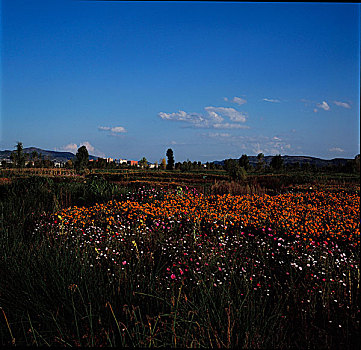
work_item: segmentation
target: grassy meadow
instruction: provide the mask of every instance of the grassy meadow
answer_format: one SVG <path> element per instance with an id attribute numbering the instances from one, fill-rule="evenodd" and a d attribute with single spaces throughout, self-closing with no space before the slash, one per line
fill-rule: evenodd
<path id="1" fill-rule="evenodd" d="M 222 172 L 204 173 L 145 172 L 89 174 L 85 176 L 14 174 L 3 176 L 0 183 L 0 345 L 5 346 L 88 346 L 171 347 L 239 347 L 247 349 L 290 348 L 356 348 L 360 341 L 360 175 L 326 174 L 265 175 L 249 176 L 244 183 L 230 182 Z"/>

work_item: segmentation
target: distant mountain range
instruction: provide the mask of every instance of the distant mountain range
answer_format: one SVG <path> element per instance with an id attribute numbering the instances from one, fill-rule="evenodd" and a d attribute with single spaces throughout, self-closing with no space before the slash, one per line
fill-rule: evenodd
<path id="1" fill-rule="evenodd" d="M 335 158 L 330 160 L 326 160 L 314 157 L 306 156 L 293 156 L 284 155 L 282 158 L 285 165 L 299 163 L 302 167 L 302 164 L 309 163 L 310 165 L 314 165 L 318 167 L 331 166 L 342 166 L 346 164 L 351 159 L 341 158 Z M 44 150 L 39 148 L 33 147 L 28 148 L 24 148 L 24 153 L 30 154 L 35 151 L 39 154 L 45 159 L 57 162 L 65 162 L 74 158 L 75 156 L 72 152 L 67 152 Z M 0 161 L 5 159 L 10 160 L 10 156 L 13 151 L 9 150 L 0 151 Z M 248 156 L 251 165 L 256 166 L 257 162 L 257 156 Z M 273 157 L 274 156 L 265 156 L 264 159 L 265 163 L 269 165 Z M 89 159 L 95 160 L 99 157 L 92 156 L 94 155 L 89 155 Z M 214 161 L 214 163 L 219 164 L 224 164 L 224 160 L 220 161 Z"/>
<path id="2" fill-rule="evenodd" d="M 39 154 L 40 154 L 42 158 L 47 159 L 51 160 L 49 161 L 61 162 L 65 163 L 68 160 L 72 160 L 75 156 L 75 154 L 68 152 L 55 151 L 45 150 L 39 148 L 33 147 L 28 147 L 30 148 L 25 148 L 23 149 L 24 153 L 32 155 L 30 154 L 35 151 Z M 0 151 L 0 161 L 5 159 L 10 160 L 10 156 L 13 151 L 9 150 L 3 150 L 5 151 Z M 89 154 L 89 159 L 97 160 L 95 159 L 99 158 L 94 156 L 90 155 Z"/>
<path id="3" fill-rule="evenodd" d="M 303 164 L 309 163 L 311 165 L 315 165 L 316 167 L 335 166 L 342 166 L 346 164 L 351 159 L 341 158 L 336 158 L 329 160 L 322 159 L 314 157 L 308 156 L 291 156 L 286 155 L 282 156 L 283 162 L 286 166 L 287 165 L 299 163 L 300 167 Z M 248 156 L 250 165 L 256 166 L 258 162 L 257 156 Z M 273 156 L 264 156 L 264 160 L 267 165 L 270 165 Z M 223 165 L 225 160 L 220 161 L 215 161 L 214 163 Z"/>

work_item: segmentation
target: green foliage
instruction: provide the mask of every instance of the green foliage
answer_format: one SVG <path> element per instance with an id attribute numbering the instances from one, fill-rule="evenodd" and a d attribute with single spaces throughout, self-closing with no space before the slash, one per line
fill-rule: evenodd
<path id="1" fill-rule="evenodd" d="M 262 171 L 265 167 L 264 155 L 263 153 L 259 153 L 257 156 L 257 163 L 256 170 L 258 171 Z"/>
<path id="2" fill-rule="evenodd" d="M 23 146 L 21 142 L 18 142 L 16 146 L 16 150 L 11 154 L 11 158 L 17 168 L 21 168 L 25 167 L 25 155 L 23 151 Z"/>
<path id="3" fill-rule="evenodd" d="M 147 168 L 148 166 L 148 162 L 146 158 L 144 156 L 139 162 L 140 167 L 143 168 Z"/>
<path id="4" fill-rule="evenodd" d="M 77 151 L 74 165 L 75 169 L 79 172 L 84 170 L 88 165 L 89 161 L 89 155 L 86 146 L 81 146 Z"/>
<path id="5" fill-rule="evenodd" d="M 174 156 L 173 151 L 172 149 L 168 149 L 166 153 L 167 159 L 167 164 L 166 169 L 169 170 L 173 170 L 175 161 L 174 160 Z"/>
<path id="6" fill-rule="evenodd" d="M 166 159 L 164 158 L 162 158 L 160 164 L 160 169 L 162 170 L 166 170 L 166 167 L 167 163 L 166 165 Z"/>
<path id="7" fill-rule="evenodd" d="M 204 170 L 204 168 L 201 163 L 200 161 L 194 161 L 192 162 L 189 160 L 185 161 L 182 162 L 184 163 L 177 162 L 175 165 L 175 169 L 184 172 L 198 170 Z"/>
<path id="8" fill-rule="evenodd" d="M 283 167 L 283 160 L 280 154 L 276 155 L 272 158 L 270 165 L 273 170 L 278 171 L 282 169 Z"/>
<path id="9" fill-rule="evenodd" d="M 240 163 L 233 159 L 227 159 L 225 162 L 225 168 L 231 180 L 236 181 L 245 181 L 247 177 L 247 173 L 245 169 L 238 164 Z"/>
<path id="10" fill-rule="evenodd" d="M 249 162 L 249 159 L 247 155 L 245 154 L 243 154 L 239 159 L 239 163 L 240 167 L 244 168 L 247 171 L 249 171 L 252 167 Z"/>

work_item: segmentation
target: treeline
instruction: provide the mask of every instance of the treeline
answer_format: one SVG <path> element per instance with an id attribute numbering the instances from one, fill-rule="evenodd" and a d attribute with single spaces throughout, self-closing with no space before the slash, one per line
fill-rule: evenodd
<path id="1" fill-rule="evenodd" d="M 189 160 L 181 162 L 175 162 L 173 150 L 169 148 L 166 153 L 167 162 L 165 158 L 161 159 L 159 163 L 150 164 L 145 157 L 135 164 L 110 162 L 103 158 L 99 158 L 95 161 L 89 161 L 89 155 L 86 146 L 81 146 L 78 150 L 73 160 L 68 160 L 62 167 L 69 169 L 74 169 L 79 172 L 88 171 L 95 169 L 125 169 L 140 168 L 145 169 L 176 170 L 181 172 L 211 170 L 225 170 L 229 175 L 232 180 L 240 180 L 245 179 L 247 173 L 271 173 L 294 172 L 321 173 L 321 172 L 334 173 L 347 173 L 351 174 L 360 173 L 360 154 L 342 164 L 319 166 L 307 162 L 285 163 L 283 157 L 279 154 L 272 157 L 271 162 L 267 164 L 263 153 L 257 154 L 257 163 L 252 165 L 248 157 L 245 153 L 238 159 L 226 159 L 223 163 L 217 162 L 211 162 L 201 163 L 201 161 L 193 161 Z M 18 142 L 16 148 L 11 155 L 12 165 L 3 160 L 1 164 L 3 168 L 10 167 L 22 168 L 26 167 L 43 168 L 50 168 L 55 166 L 54 162 L 42 157 L 35 151 L 29 154 L 24 153 L 22 143 Z"/>
<path id="2" fill-rule="evenodd" d="M 244 154 L 238 159 L 228 159 L 224 161 L 223 169 L 227 171 L 232 180 L 243 180 L 247 173 L 284 173 L 288 172 L 319 173 L 347 173 L 351 174 L 360 173 L 360 155 L 357 155 L 354 159 L 346 161 L 346 164 L 322 166 L 316 166 L 315 164 L 305 163 L 300 164 L 299 162 L 285 164 L 283 159 L 280 154 L 274 156 L 268 166 L 264 160 L 264 156 L 261 152 L 257 157 L 257 164 L 254 166 L 250 164 L 248 155 Z"/>

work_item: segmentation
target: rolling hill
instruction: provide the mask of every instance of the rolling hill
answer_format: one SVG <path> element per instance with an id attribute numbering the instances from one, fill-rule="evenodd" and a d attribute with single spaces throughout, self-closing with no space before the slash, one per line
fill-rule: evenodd
<path id="1" fill-rule="evenodd" d="M 68 152 L 56 151 L 44 150 L 39 148 L 33 147 L 28 147 L 30 148 L 25 148 L 23 149 L 24 153 L 29 154 L 30 154 L 35 151 L 39 154 L 40 154 L 42 158 L 57 162 L 63 162 L 63 163 L 74 158 L 75 154 Z M 10 160 L 10 156 L 13 151 L 7 150 L 3 150 L 5 151 L 0 151 L 0 161 L 6 159 L 6 160 Z M 89 159 L 97 159 L 97 157 L 90 155 L 89 154 Z"/>

